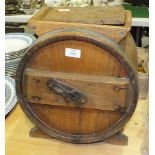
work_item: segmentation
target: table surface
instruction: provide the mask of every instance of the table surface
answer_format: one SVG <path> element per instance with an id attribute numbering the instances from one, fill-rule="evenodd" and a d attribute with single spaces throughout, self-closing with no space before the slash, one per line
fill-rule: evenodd
<path id="1" fill-rule="evenodd" d="M 145 126 L 148 106 L 148 101 L 146 100 L 139 100 L 137 107 L 133 116 L 128 123 L 125 128 L 124 133 L 128 136 L 129 140 L 128 142 L 128 146 L 123 146 L 107 144 L 102 142 L 98 143 L 90 144 L 73 144 L 67 143 L 54 139 L 33 138 L 29 136 L 29 132 L 32 127 L 34 127 L 33 123 L 28 119 L 17 103 L 17 105 L 13 110 L 6 118 L 6 139 L 5 137 L 6 145 L 6 155 L 96 155 L 94 154 L 101 155 L 141 155 L 141 150 L 140 152 L 141 145 L 145 135 L 146 130 Z"/>

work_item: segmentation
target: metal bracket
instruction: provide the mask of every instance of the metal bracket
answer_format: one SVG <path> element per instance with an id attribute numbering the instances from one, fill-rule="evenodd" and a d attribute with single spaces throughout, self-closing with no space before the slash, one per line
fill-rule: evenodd
<path id="1" fill-rule="evenodd" d="M 52 79 L 52 78 L 47 81 L 47 86 L 49 90 L 53 90 L 56 94 L 58 94 L 62 96 L 68 101 L 72 102 L 78 105 L 83 104 L 86 102 L 87 102 L 87 97 L 84 93 L 79 90 L 68 85 L 64 83 L 63 82 L 56 79 Z"/>

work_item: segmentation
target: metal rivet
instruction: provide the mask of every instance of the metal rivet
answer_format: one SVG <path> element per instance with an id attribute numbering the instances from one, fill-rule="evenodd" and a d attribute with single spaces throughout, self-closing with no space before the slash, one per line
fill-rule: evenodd
<path id="1" fill-rule="evenodd" d="M 126 136 L 125 135 L 121 135 L 120 138 L 122 140 L 126 139 Z"/>
<path id="2" fill-rule="evenodd" d="M 118 86 L 114 86 L 113 89 L 115 91 L 119 91 L 120 89 L 120 87 Z"/>
<path id="3" fill-rule="evenodd" d="M 115 105 L 114 108 L 115 110 L 119 110 L 120 108 L 120 106 L 119 105 Z"/>
<path id="4" fill-rule="evenodd" d="M 31 98 L 37 102 L 39 102 L 41 99 L 41 97 L 37 96 L 32 96 L 33 97 Z"/>
<path id="5" fill-rule="evenodd" d="M 57 99 L 56 101 L 59 103 L 64 103 L 64 100 L 62 99 Z"/>
<path id="6" fill-rule="evenodd" d="M 35 84 L 39 84 L 40 82 L 41 81 L 37 79 L 33 79 L 35 83 Z"/>
<path id="7" fill-rule="evenodd" d="M 120 32 L 119 34 L 122 38 L 125 34 L 125 32 Z"/>
<path id="8" fill-rule="evenodd" d="M 93 87 L 95 85 L 92 83 L 90 83 L 87 85 Z"/>

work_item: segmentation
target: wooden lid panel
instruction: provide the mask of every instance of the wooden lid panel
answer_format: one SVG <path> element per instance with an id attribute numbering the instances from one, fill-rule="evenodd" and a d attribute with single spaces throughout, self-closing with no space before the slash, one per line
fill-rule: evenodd
<path id="1" fill-rule="evenodd" d="M 99 6 L 93 7 L 89 6 L 91 7 L 61 7 L 49 8 L 45 15 L 42 19 L 44 21 L 51 21 L 62 22 L 81 23 L 89 24 L 106 25 L 124 25 L 125 21 L 125 11 L 123 7 L 116 6 L 112 7 L 101 7 Z"/>
<path id="2" fill-rule="evenodd" d="M 89 29 L 89 30 L 98 32 L 113 40 L 117 42 L 117 43 L 124 38 L 129 31 L 130 31 L 132 23 L 132 19 L 131 12 L 123 9 L 124 8 L 108 7 L 100 7 L 100 8 L 105 11 L 100 11 L 96 10 L 98 13 L 98 17 L 92 17 L 96 19 L 90 20 L 90 18 L 91 16 L 95 16 L 95 13 L 86 13 L 87 9 L 85 8 L 79 8 L 79 9 L 84 9 L 85 14 L 81 16 L 82 11 L 81 10 L 79 15 L 76 11 L 76 13 L 73 14 L 75 15 L 70 14 L 68 15 L 72 15 L 72 17 L 67 17 L 67 20 L 64 15 L 59 15 L 59 18 L 57 15 L 59 14 L 54 11 L 52 11 L 56 9 L 46 6 L 45 6 L 31 18 L 28 22 L 29 27 L 39 36 L 48 32 L 66 28 L 74 28 Z M 85 15 L 89 16 L 90 16 L 89 18 L 85 18 Z M 78 18 L 73 16 L 78 16 L 80 15 L 80 17 Z M 60 11 L 59 12 L 63 14 L 63 13 L 64 12 Z M 73 9 L 78 9 L 77 7 Z M 94 7 L 94 9 L 97 8 L 97 7 Z M 109 9 L 108 10 L 108 11 L 105 10 Z M 107 13 L 102 13 L 105 12 Z"/>

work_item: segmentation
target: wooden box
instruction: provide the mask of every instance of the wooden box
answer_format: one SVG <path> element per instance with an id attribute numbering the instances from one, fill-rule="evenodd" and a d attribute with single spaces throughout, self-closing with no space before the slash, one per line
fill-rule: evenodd
<path id="1" fill-rule="evenodd" d="M 121 7 L 92 7 L 78 8 L 74 8 L 68 7 L 70 8 L 61 7 L 55 8 L 47 7 L 43 7 L 39 12 L 28 21 L 28 25 L 33 29 L 35 33 L 39 36 L 50 31 L 52 31 L 63 28 L 81 28 L 90 30 L 94 30 L 112 39 L 117 42 L 118 42 L 123 38 L 124 38 L 129 31 L 130 31 L 132 20 L 131 16 L 131 12 L 127 11 L 126 11 Z M 68 10 L 70 11 L 65 11 Z"/>
<path id="2" fill-rule="evenodd" d="M 148 53 L 144 48 L 138 47 L 137 50 L 139 59 L 138 62 L 138 66 L 141 67 L 141 71 L 142 69 L 141 73 L 139 70 L 138 75 L 139 91 L 139 97 L 144 99 L 148 97 L 149 80 L 149 76 L 148 69 L 149 71 L 148 66 L 149 68 L 148 63 Z"/>

